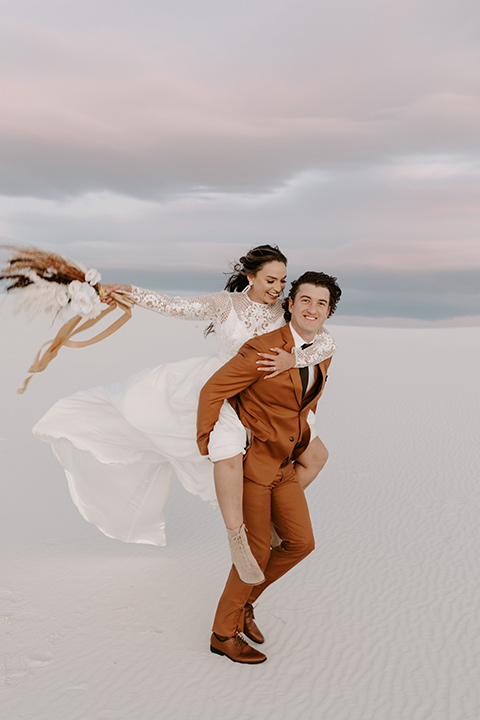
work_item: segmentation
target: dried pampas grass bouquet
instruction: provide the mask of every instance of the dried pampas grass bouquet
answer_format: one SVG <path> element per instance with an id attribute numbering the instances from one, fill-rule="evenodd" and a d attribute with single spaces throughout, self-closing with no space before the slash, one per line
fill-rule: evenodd
<path id="1" fill-rule="evenodd" d="M 86 319 L 96 318 L 101 312 L 99 292 L 101 276 L 95 269 L 88 270 L 85 266 L 69 258 L 32 247 L 19 248 L 2 244 L 1 248 L 10 251 L 8 263 L 0 272 L 0 279 L 8 282 L 7 291 L 22 291 L 16 293 L 18 308 L 25 310 L 30 316 L 40 312 L 53 313 L 55 317 L 60 313 L 70 310 Z"/>
<path id="2" fill-rule="evenodd" d="M 0 280 L 7 283 L 7 292 L 14 291 L 17 296 L 17 307 L 31 316 L 44 312 L 52 314 L 54 319 L 74 314 L 62 327 L 52 341 L 48 341 L 40 350 L 29 371 L 30 373 L 41 372 L 57 354 L 59 349 L 64 345 L 74 348 L 85 347 L 104 339 L 120 328 L 131 316 L 131 307 L 133 303 L 130 296 L 124 293 L 110 293 L 109 295 L 125 313 L 105 330 L 89 340 L 79 341 L 71 340 L 72 336 L 91 327 L 106 315 L 115 309 L 114 305 L 102 309 L 102 301 L 106 296 L 102 290 L 100 273 L 94 269 L 87 269 L 84 265 L 66 257 L 32 247 L 17 247 L 9 245 L 0 245 L 1 249 L 10 251 L 6 266 L 0 269 Z M 31 377 L 31 375 L 18 392 L 23 393 Z"/>

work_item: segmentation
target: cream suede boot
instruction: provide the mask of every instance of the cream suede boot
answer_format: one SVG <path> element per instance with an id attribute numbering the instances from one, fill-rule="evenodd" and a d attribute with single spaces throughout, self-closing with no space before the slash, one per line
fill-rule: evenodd
<path id="1" fill-rule="evenodd" d="M 227 529 L 227 533 L 230 549 L 232 561 L 236 568 L 242 582 L 248 585 L 258 585 L 264 581 L 265 577 L 252 553 L 247 540 L 245 524 L 244 523 L 241 527 L 233 530 Z"/>

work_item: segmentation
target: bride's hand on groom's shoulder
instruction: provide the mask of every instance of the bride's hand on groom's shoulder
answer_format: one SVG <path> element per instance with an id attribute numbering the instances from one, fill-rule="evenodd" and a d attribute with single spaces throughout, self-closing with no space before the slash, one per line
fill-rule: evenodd
<path id="1" fill-rule="evenodd" d="M 268 374 L 263 375 L 265 379 L 275 377 L 281 373 L 294 367 L 296 360 L 295 355 L 280 348 L 270 348 L 271 353 L 275 353 L 276 354 L 263 353 L 259 352 L 256 354 L 265 359 L 257 361 L 258 370 Z"/>

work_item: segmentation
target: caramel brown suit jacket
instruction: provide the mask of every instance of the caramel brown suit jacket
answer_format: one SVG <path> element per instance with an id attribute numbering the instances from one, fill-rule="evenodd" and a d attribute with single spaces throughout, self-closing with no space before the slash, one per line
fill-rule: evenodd
<path id="1" fill-rule="evenodd" d="M 259 359 L 258 352 L 270 352 L 271 347 L 279 347 L 290 353 L 295 343 L 288 324 L 279 329 L 252 339 L 243 345 L 235 356 L 214 374 L 205 385 L 200 394 L 197 419 L 197 442 L 202 455 L 207 455 L 209 436 L 217 420 L 224 400 L 228 399 L 237 413 L 243 425 L 251 430 L 251 444 L 244 458 L 244 476 L 259 484 L 270 485 L 286 462 L 297 459 L 308 445 L 310 438 L 310 431 L 307 421 L 308 411 L 315 410 L 317 402 L 323 391 L 331 358 L 323 361 L 317 366 L 320 371 L 309 393 L 303 399 L 300 373 L 296 367 L 273 378 L 266 379 L 256 363 Z"/>

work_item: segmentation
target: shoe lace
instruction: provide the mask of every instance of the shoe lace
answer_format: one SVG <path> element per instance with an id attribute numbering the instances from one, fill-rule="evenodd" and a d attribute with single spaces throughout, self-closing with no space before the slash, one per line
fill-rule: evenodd
<path id="1" fill-rule="evenodd" d="M 249 648 L 248 644 L 241 633 L 237 630 L 234 636 L 234 640 L 237 645 L 241 647 L 248 646 Z"/>
<path id="2" fill-rule="evenodd" d="M 239 632 L 236 632 L 234 636 L 235 643 L 239 648 L 250 647 L 250 646 L 242 635 L 241 636 Z"/>

